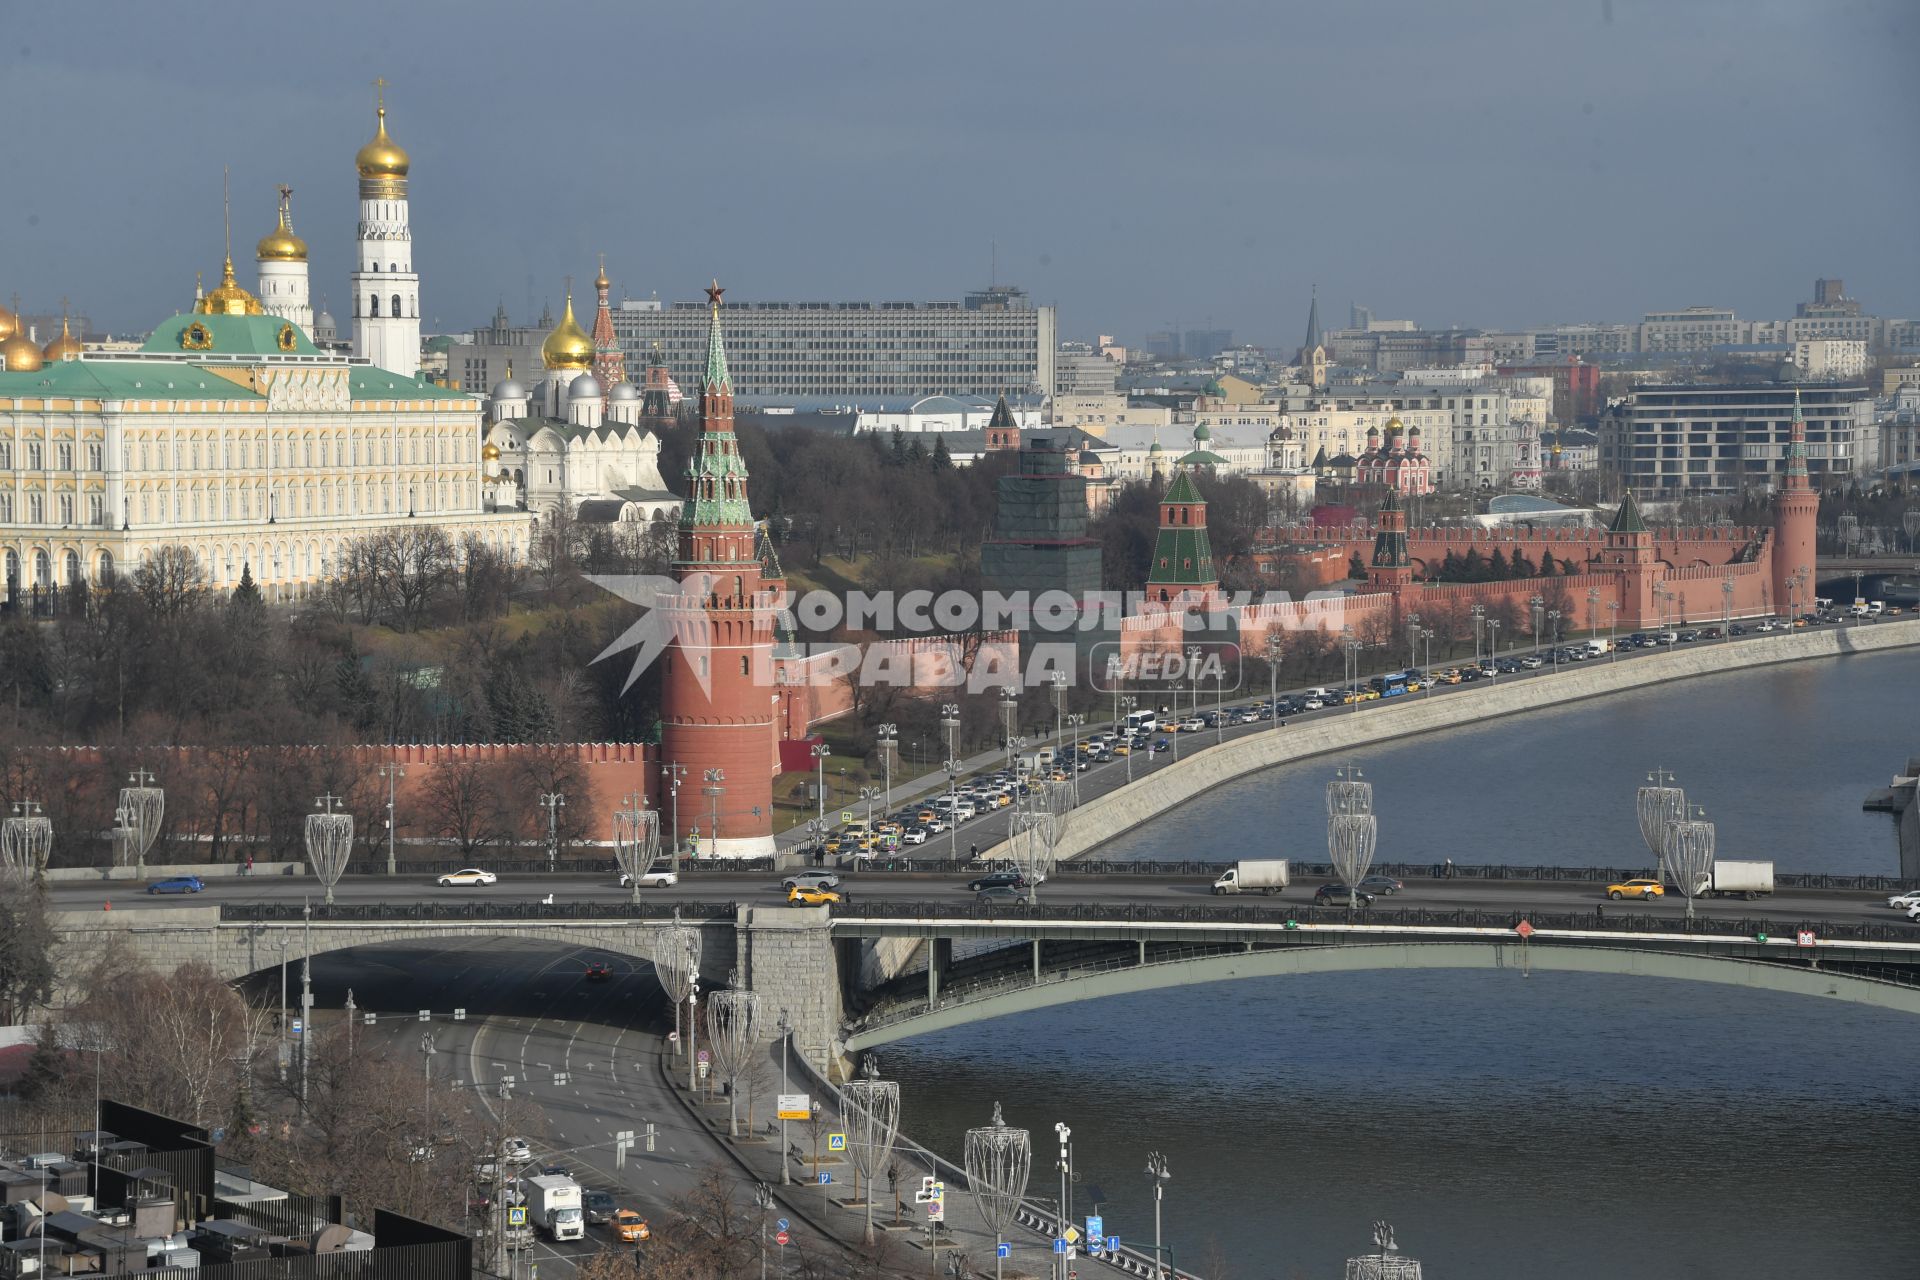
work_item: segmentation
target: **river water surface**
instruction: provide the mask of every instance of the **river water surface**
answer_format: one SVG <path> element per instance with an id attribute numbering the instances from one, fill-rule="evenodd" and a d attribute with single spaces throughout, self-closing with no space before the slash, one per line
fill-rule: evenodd
<path id="1" fill-rule="evenodd" d="M 956 1029 L 882 1050 L 886 1073 L 903 1081 L 903 1128 L 953 1157 L 998 1099 L 1035 1140 L 1034 1193 L 1056 1188 L 1053 1124 L 1073 1126 L 1080 1212 L 1097 1185 L 1108 1232 L 1150 1242 L 1154 1207 L 1144 1167 L 1150 1149 L 1168 1158 L 1165 1232 L 1181 1263 L 1217 1280 L 1334 1278 L 1384 1217 L 1431 1280 L 1539 1277 L 1888 1277 L 1920 1276 L 1920 1020 L 1854 1006 L 1712 985 L 1594 975 L 1410 971 L 1249 980 L 1107 999 Z M 1354 757 L 1375 783 L 1382 860 L 1644 866 L 1632 795 L 1648 768 L 1667 766 L 1717 821 L 1722 855 L 1773 859 L 1782 870 L 1892 874 L 1898 869 L 1890 820 L 1859 805 L 1920 747 L 1920 658 L 1898 652 L 1702 678 L 1412 740 Z M 1325 860 L 1323 789 L 1334 760 L 1282 767 L 1216 790 L 1106 846 L 1105 857 L 1278 856 Z"/>

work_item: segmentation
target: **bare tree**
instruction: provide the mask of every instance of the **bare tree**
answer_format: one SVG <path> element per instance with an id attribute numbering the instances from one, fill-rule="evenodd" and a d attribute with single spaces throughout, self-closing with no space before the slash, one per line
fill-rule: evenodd
<path id="1" fill-rule="evenodd" d="M 507 793 L 503 767 L 497 762 L 463 759 L 436 764 L 419 791 L 417 822 L 437 838 L 454 842 L 463 858 L 508 838 L 514 828 L 513 816 L 503 811 L 501 797 Z"/>
<path id="2" fill-rule="evenodd" d="M 456 562 L 454 547 L 444 530 L 437 524 L 408 524 L 383 531 L 374 537 L 374 556 L 378 571 L 376 579 L 379 597 L 395 628 L 408 633 L 418 626 L 431 604 L 452 583 Z"/>
<path id="3" fill-rule="evenodd" d="M 206 584 L 205 574 L 196 554 L 185 545 L 167 545 L 154 549 L 136 569 L 133 576 L 136 589 L 150 610 L 161 618 L 175 618 L 192 608 Z"/>

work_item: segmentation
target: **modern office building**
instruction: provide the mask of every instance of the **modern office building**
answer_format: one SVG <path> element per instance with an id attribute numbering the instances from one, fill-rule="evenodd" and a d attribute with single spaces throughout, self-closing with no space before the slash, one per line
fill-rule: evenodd
<path id="1" fill-rule="evenodd" d="M 1627 487 L 1643 497 L 1678 497 L 1684 492 L 1728 494 L 1777 489 L 1787 472 L 1789 439 L 1796 411 L 1805 417 L 1806 467 L 1816 489 L 1843 483 L 1876 467 L 1880 453 L 1873 401 L 1864 385 L 1767 383 L 1747 386 L 1713 385 L 1637 386 L 1627 401 L 1604 418 L 1600 435 L 1601 466 L 1620 475 Z"/>

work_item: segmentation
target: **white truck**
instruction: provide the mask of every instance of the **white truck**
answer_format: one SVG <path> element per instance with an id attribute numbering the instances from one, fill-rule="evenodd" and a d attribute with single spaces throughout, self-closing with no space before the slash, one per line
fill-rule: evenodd
<path id="1" fill-rule="evenodd" d="M 1287 888 L 1290 882 L 1289 863 L 1286 859 L 1271 860 L 1242 860 L 1227 869 L 1212 885 L 1212 892 L 1217 895 L 1259 892 L 1272 896 Z"/>
<path id="2" fill-rule="evenodd" d="M 556 1242 L 583 1239 L 585 1230 L 582 1192 L 580 1186 L 570 1177 L 558 1175 L 539 1175 L 522 1179 L 522 1188 L 526 1196 L 529 1221 Z"/>
<path id="3" fill-rule="evenodd" d="M 1729 860 L 1715 860 L 1706 881 L 1696 896 L 1741 897 L 1751 901 L 1774 891 L 1774 864 L 1769 861 Z"/>

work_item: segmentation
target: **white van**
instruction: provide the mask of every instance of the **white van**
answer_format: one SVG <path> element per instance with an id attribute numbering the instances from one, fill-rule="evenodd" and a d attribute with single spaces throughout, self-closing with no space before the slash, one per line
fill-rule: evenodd
<path id="1" fill-rule="evenodd" d="M 1158 728 L 1157 714 L 1151 710 L 1131 711 L 1127 716 L 1125 723 L 1127 731 L 1131 734 L 1142 733 L 1150 733 Z"/>

